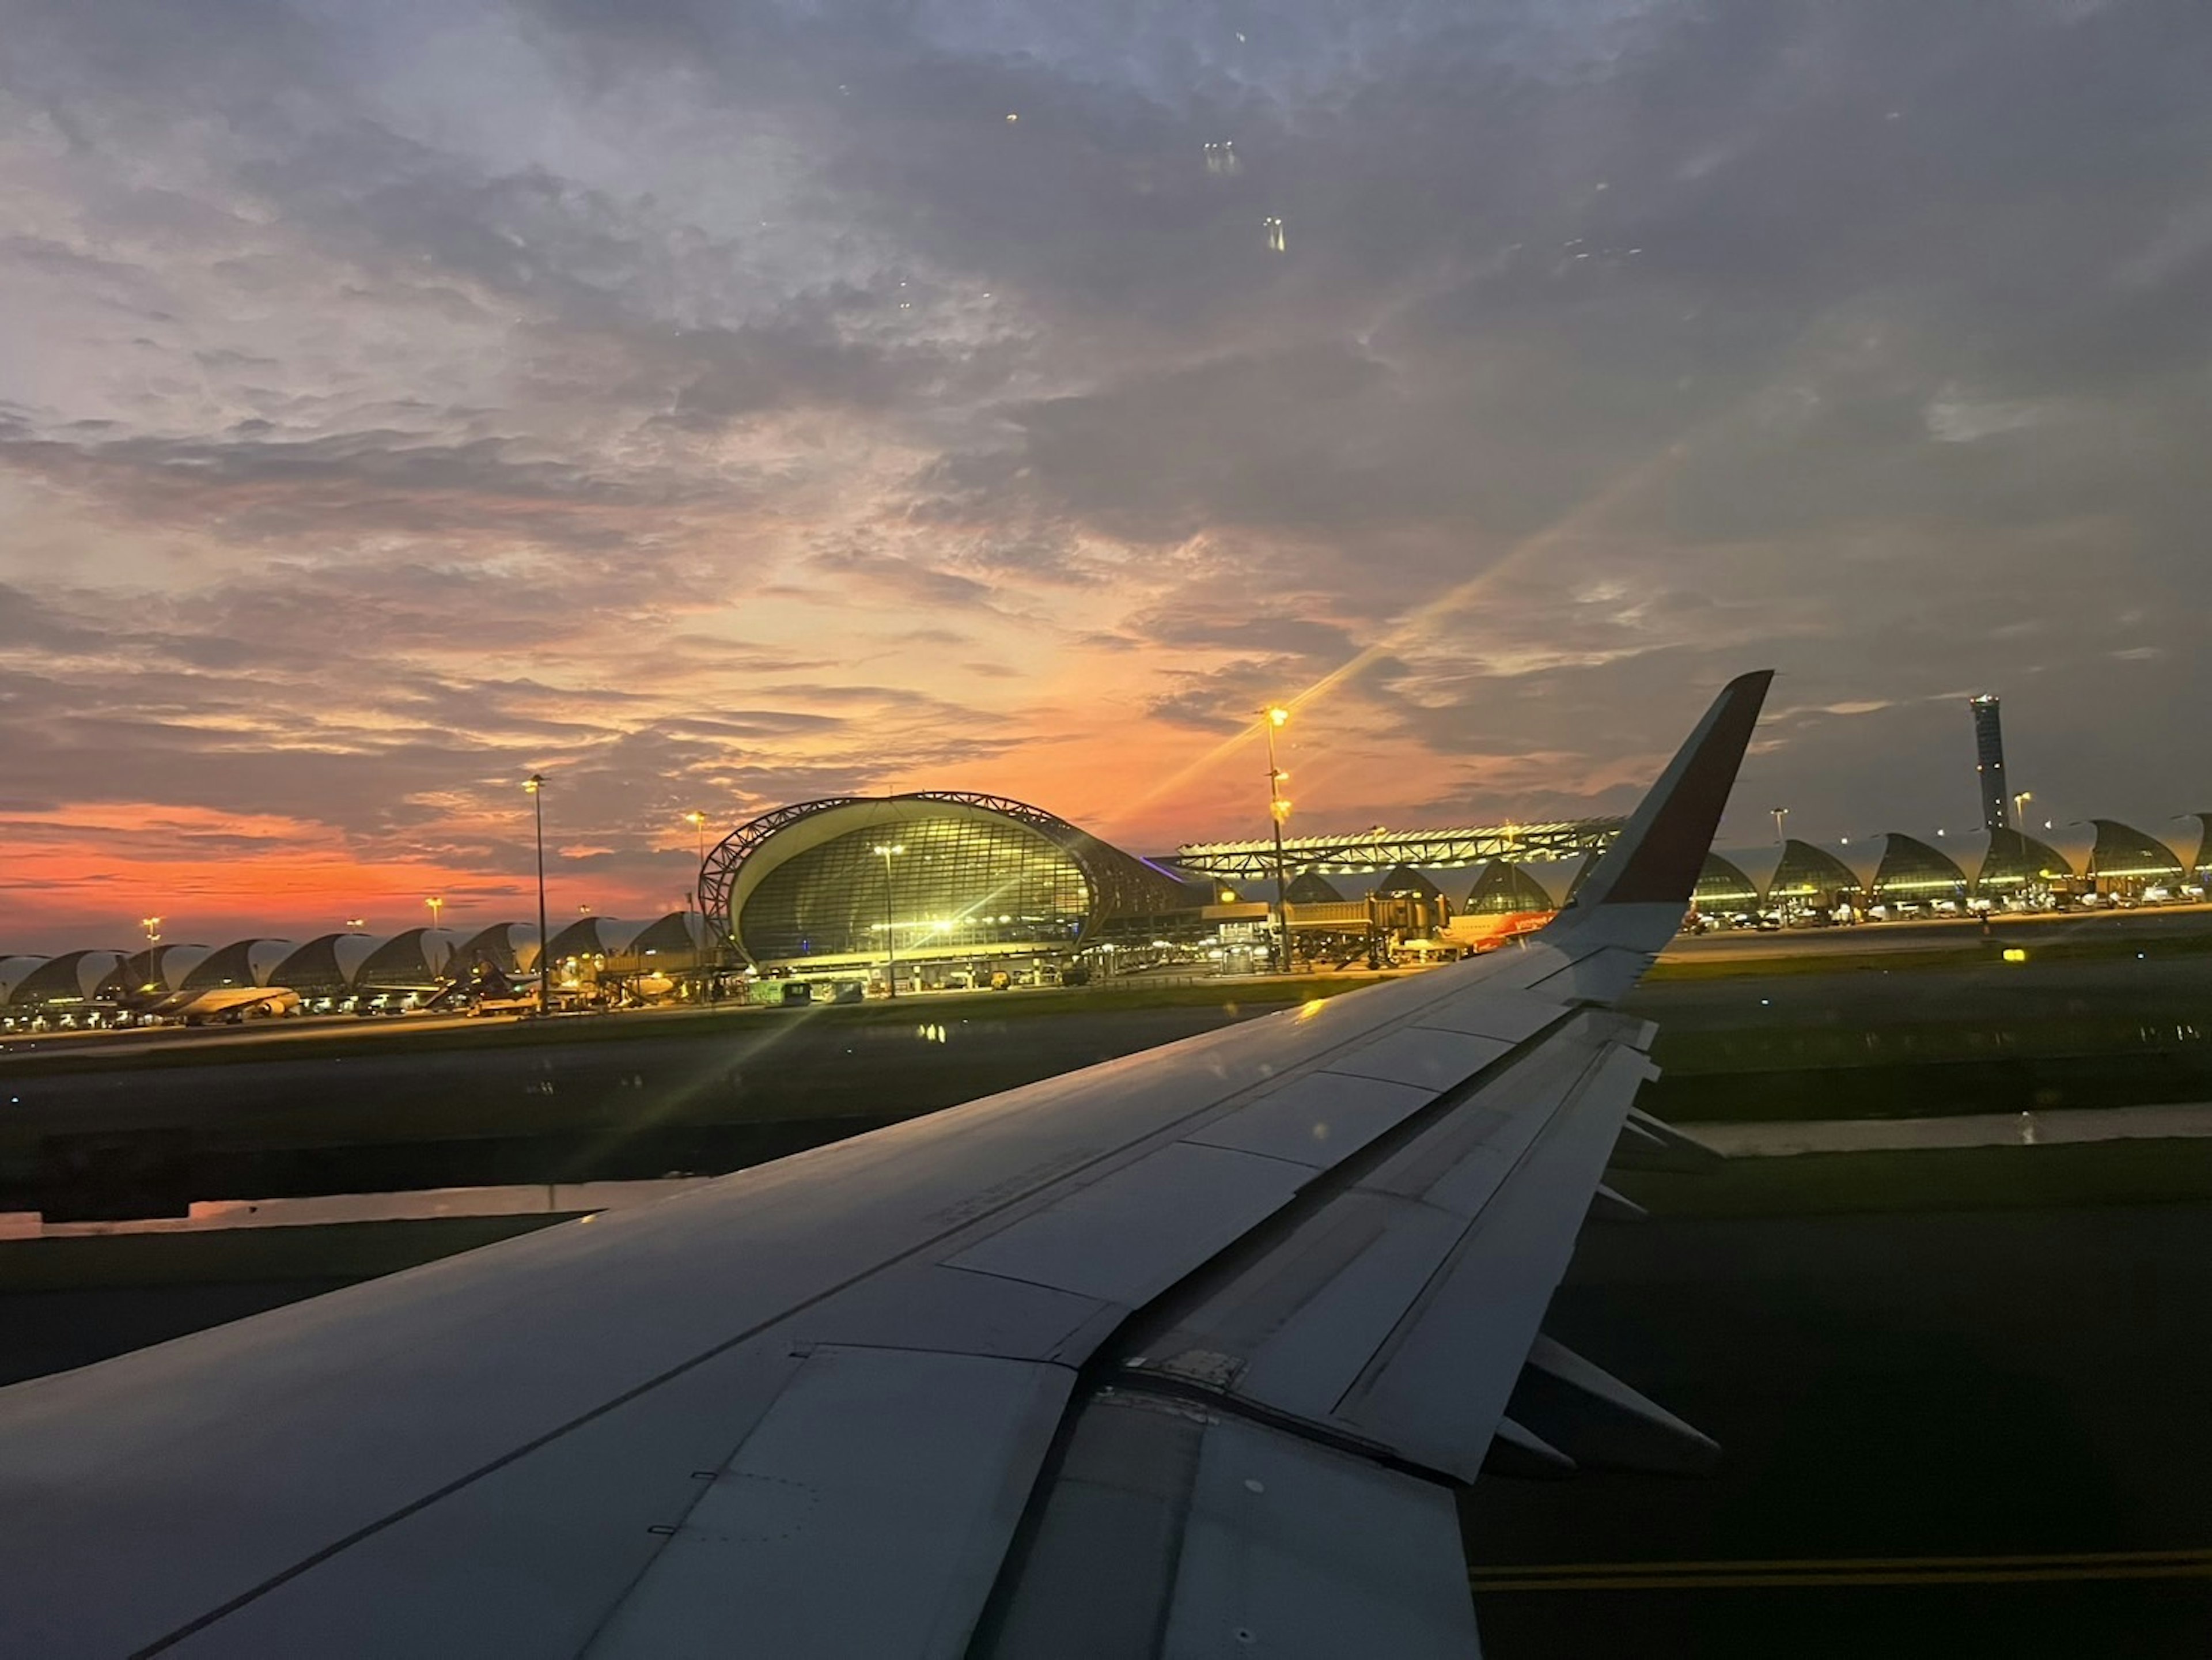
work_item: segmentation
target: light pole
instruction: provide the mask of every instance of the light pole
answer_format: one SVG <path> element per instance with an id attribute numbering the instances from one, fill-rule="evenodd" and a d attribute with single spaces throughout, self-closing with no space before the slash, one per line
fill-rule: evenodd
<path id="1" fill-rule="evenodd" d="M 2014 794 L 2011 797 L 2015 829 L 2024 827 L 2026 805 L 2034 799 L 2032 791 L 2023 790 Z"/>
<path id="2" fill-rule="evenodd" d="M 1785 826 L 1786 819 L 1790 810 L 1785 806 L 1777 806 L 1770 810 L 1775 826 L 1777 846 L 1786 845 Z"/>
<path id="3" fill-rule="evenodd" d="M 885 875 L 884 927 L 887 954 L 887 994 L 892 1000 L 896 997 L 895 920 L 892 876 L 892 860 L 906 851 L 902 844 L 876 844 L 872 851 L 883 859 Z"/>
<path id="4" fill-rule="evenodd" d="M 141 924 L 149 947 L 158 943 L 161 937 L 161 923 L 163 919 L 157 915 L 141 918 Z"/>
<path id="5" fill-rule="evenodd" d="M 426 906 L 430 909 L 433 920 L 431 927 L 434 931 L 439 927 L 441 915 L 442 906 L 445 902 L 441 897 L 428 897 L 425 901 Z"/>
<path id="6" fill-rule="evenodd" d="M 703 846 L 703 828 L 708 818 L 702 810 L 693 809 L 684 814 L 684 818 L 695 828 L 695 848 L 697 866 L 697 874 L 695 878 L 695 886 L 702 885 L 704 860 Z"/>
<path id="7" fill-rule="evenodd" d="M 1288 708 L 1273 704 L 1263 712 L 1267 750 L 1270 811 L 1273 849 L 1273 868 L 1276 892 L 1277 956 L 1280 972 L 1290 973 L 1291 965 L 1283 835 L 1283 825 L 1291 806 L 1280 794 L 1280 782 L 1288 775 L 1278 764 L 1275 741 L 1276 731 L 1285 726 L 1291 715 Z"/>
<path id="8" fill-rule="evenodd" d="M 538 907 L 538 918 L 540 937 L 538 956 L 538 1012 L 542 1018 L 550 1012 L 550 942 L 547 927 L 544 857 L 542 794 L 544 781 L 541 775 L 532 774 L 523 787 L 532 796 L 535 826 Z"/>

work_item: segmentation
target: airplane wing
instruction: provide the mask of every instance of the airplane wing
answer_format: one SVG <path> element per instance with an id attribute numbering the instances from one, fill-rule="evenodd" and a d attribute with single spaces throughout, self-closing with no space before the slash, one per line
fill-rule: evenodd
<path id="1" fill-rule="evenodd" d="M 665 1202 L 573 1222 L 0 1393 L 0 1652 L 31 1656 L 972 1657 L 1469 1656 L 1477 1647 L 1453 1493 L 1488 1468 L 1569 1469 L 1578 1461 L 1698 1464 L 1712 1444 L 1540 1333 L 1547 1306 L 1593 1203 L 1618 1138 L 1665 1152 L 1668 1133 L 1631 1111 L 1653 1029 L 1609 1011 L 1676 928 L 1766 690 L 1765 672 L 1729 684 L 1567 910 L 1526 946 L 1118 1060 L 737 1174 Z"/>

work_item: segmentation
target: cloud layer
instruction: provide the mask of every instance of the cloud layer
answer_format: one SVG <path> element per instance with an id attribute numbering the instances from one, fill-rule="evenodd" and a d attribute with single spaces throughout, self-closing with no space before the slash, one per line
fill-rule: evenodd
<path id="1" fill-rule="evenodd" d="M 412 921 L 428 891 L 486 921 L 517 904 L 528 861 L 520 778 L 547 773 L 559 904 L 665 909 L 690 881 L 694 806 L 723 824 L 824 791 L 978 787 L 1034 799 L 1141 850 L 1255 828 L 1260 763 L 1233 735 L 1259 702 L 1300 692 L 1294 793 L 1304 827 L 1619 810 L 1721 678 L 1759 663 L 1786 676 L 1728 834 L 1756 840 L 1775 800 L 1809 834 L 1972 822 L 1966 691 L 2004 693 L 2016 780 L 2058 812 L 2160 815 L 2202 806 L 2208 351 L 2212 350 L 2212 21 L 2187 0 L 2031 0 L 1972 9 L 1766 0 L 1509 0 L 1364 6 L 724 5 L 714 0 L 18 0 L 0 55 L 0 949 L 118 938 L 153 910 L 185 929 Z"/>

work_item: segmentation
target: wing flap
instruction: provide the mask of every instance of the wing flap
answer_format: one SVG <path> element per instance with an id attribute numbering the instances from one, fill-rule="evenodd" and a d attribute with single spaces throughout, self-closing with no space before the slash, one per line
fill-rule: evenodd
<path id="1" fill-rule="evenodd" d="M 1248 1653 L 1316 1660 L 1370 1654 L 1405 1660 L 1466 1660 L 1479 1651 L 1455 1505 L 1448 1490 L 1357 1456 L 1187 1403 L 1107 1390 L 1084 1403 L 1054 1482 L 973 1652 L 989 1660 L 1123 1660 L 1143 1654 L 1194 1660 Z"/>
<path id="2" fill-rule="evenodd" d="M 1157 1377 L 1214 1389 L 1225 1400 L 1469 1481 L 1478 1470 L 1582 1222 L 1583 1201 L 1562 1205 L 1558 1195 L 1590 1191 L 1648 1063 L 1635 1044 L 1647 1029 L 1617 1017 L 1585 1014 L 1544 1039 L 1367 1170 L 1346 1171 L 1340 1190 L 1307 1195 L 1308 1213 L 1243 1264 L 1225 1264 L 1194 1283 L 1126 1335 L 1125 1377 Z"/>
<path id="3" fill-rule="evenodd" d="M 1358 1434 L 1398 1450 L 1411 1461 L 1470 1481 L 1474 1479 L 1525 1356 L 1567 1265 L 1582 1219 L 1578 1210 L 1559 1206 L 1560 1192 L 1583 1194 L 1594 1186 L 1643 1072 L 1641 1054 L 1618 1047 L 1609 1050 L 1489 1204 L 1333 1414 Z"/>

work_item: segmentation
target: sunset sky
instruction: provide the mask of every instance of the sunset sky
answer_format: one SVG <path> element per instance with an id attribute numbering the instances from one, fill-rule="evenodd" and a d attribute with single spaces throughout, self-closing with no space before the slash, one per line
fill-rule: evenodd
<path id="1" fill-rule="evenodd" d="M 1288 696 L 1297 831 L 1623 811 L 1724 678 L 1753 666 L 1783 671 L 1723 840 L 1765 841 L 1771 805 L 1814 837 L 1976 823 L 1967 694 L 2002 694 L 2014 781 L 2058 818 L 2111 812 L 2151 827 L 2212 802 L 2205 662 L 2212 539 L 2212 20 L 2201 0 L 1929 4 L 1864 0 L 0 0 L 0 952 L 127 943 L 150 911 L 176 940 L 417 923 L 432 893 L 459 927 L 528 911 L 528 773 L 543 771 L 554 913 L 659 914 L 693 883 L 695 807 L 722 831 L 769 807 L 829 793 L 974 787 L 1031 800 L 1138 852 L 1265 829 L 1266 782 L 1249 712 Z"/>

